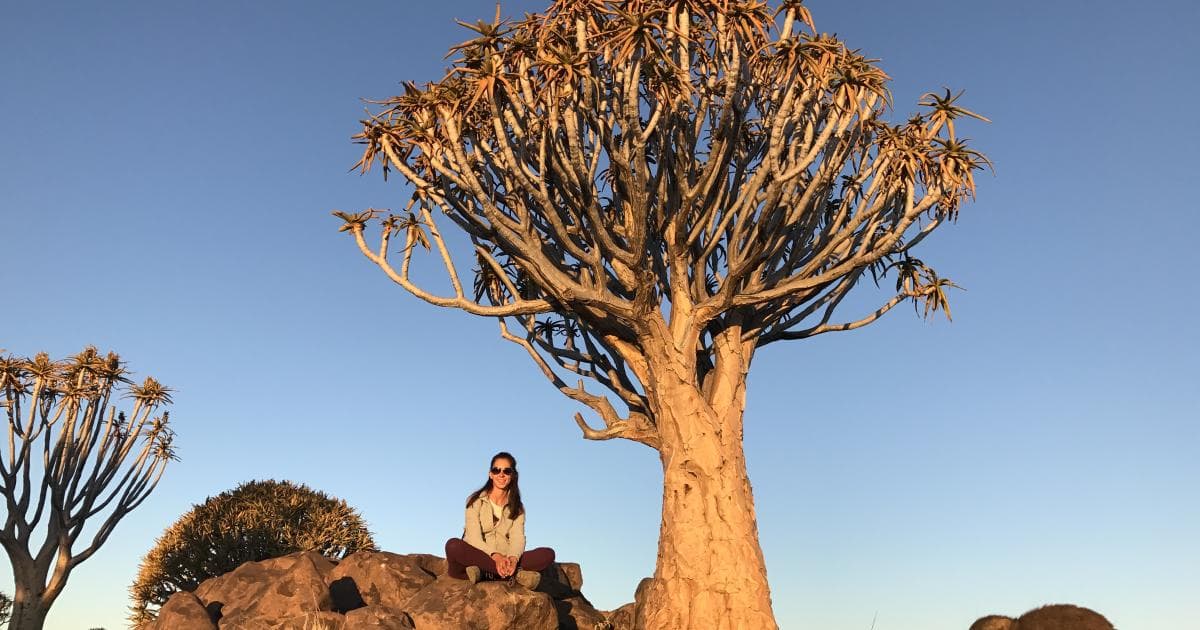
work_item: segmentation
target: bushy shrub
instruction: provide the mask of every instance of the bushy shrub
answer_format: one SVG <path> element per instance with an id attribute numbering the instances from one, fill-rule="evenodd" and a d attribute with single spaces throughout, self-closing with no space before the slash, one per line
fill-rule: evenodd
<path id="1" fill-rule="evenodd" d="M 8 623 L 11 613 L 12 605 L 13 603 L 11 599 L 7 594 L 0 592 L 0 624 Z"/>
<path id="2" fill-rule="evenodd" d="M 131 588 L 132 603 L 130 619 L 135 627 L 142 627 L 154 619 L 158 610 L 171 595 L 179 591 L 193 591 L 205 580 L 228 572 L 249 561 L 258 561 L 301 551 L 316 551 L 332 559 L 340 559 L 355 551 L 376 549 L 371 535 L 359 514 L 341 500 L 290 481 L 250 481 L 207 500 L 185 514 L 166 530 L 142 561 L 137 578 Z"/>

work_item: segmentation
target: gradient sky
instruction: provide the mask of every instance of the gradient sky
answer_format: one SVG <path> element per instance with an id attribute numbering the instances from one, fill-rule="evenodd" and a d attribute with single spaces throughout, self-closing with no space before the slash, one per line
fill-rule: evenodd
<path id="1" fill-rule="evenodd" d="M 77 570 L 50 616 L 50 630 L 124 626 L 128 586 L 155 537 L 193 504 L 247 480 L 284 477 L 344 498 L 363 513 L 383 549 L 441 554 L 445 539 L 461 533 L 463 497 L 482 482 L 489 455 L 504 448 L 518 455 L 531 541 L 583 565 L 586 596 L 604 610 L 631 601 L 637 581 L 654 570 L 662 475 L 655 453 L 633 442 L 584 442 L 571 419 L 578 406 L 552 390 L 519 348 L 498 339 L 494 323 L 424 304 L 402 292 L 358 254 L 329 211 L 400 206 L 409 192 L 401 182 L 347 173 L 359 153 L 350 140 L 367 99 L 391 96 L 401 81 L 440 78 L 445 48 L 468 37 L 451 20 L 490 18 L 494 2 L 4 2 L 0 8 L 0 347 L 22 356 L 45 350 L 60 358 L 90 344 L 120 352 L 139 376 L 151 374 L 178 390 L 172 413 L 181 455 L 154 496 L 123 522 L 103 550 Z M 908 2 L 809 0 L 818 27 L 877 57 L 893 81 L 899 120 L 926 90 L 966 88 L 965 104 L 995 121 L 961 128 L 997 165 L 979 180 L 979 199 L 917 254 L 968 290 L 951 294 L 955 322 L 923 321 L 906 308 L 863 330 L 771 347 L 757 355 L 750 381 L 745 443 L 776 614 L 784 629 L 962 630 L 985 613 L 1015 614 L 1048 602 L 1070 602 L 1096 608 L 1124 630 L 1177 630 L 1195 625 L 1200 578 L 1200 382 L 1194 191 L 1200 125 L 1195 114 L 1198 4 L 1182 1 Z M 539 0 L 506 2 L 506 15 L 544 8 Z"/>

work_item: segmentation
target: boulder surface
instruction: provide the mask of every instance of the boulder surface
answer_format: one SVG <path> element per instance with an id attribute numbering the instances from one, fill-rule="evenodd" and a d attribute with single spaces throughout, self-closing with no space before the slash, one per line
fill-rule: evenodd
<path id="1" fill-rule="evenodd" d="M 212 621 L 207 610 L 199 598 L 191 592 L 177 592 L 168 599 L 159 612 L 160 617 L 166 617 L 174 620 L 174 627 L 180 630 L 216 630 L 216 626 Z"/>
<path id="2" fill-rule="evenodd" d="M 543 572 L 541 583 L 533 592 L 509 581 L 487 581 L 476 584 L 446 576 L 446 559 L 426 554 L 405 555 L 385 552 L 358 552 L 336 562 L 313 552 L 304 552 L 257 562 L 249 562 L 228 573 L 203 582 L 195 591 L 174 594 L 147 628 L 151 630 L 482 630 L 498 628 L 594 630 L 609 627 L 606 613 L 596 610 L 580 592 L 583 582 L 581 567 L 572 563 L 556 563 Z"/>

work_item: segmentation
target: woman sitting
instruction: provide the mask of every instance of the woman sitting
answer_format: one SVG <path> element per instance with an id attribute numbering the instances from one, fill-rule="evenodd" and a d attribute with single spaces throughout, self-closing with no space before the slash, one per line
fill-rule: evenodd
<path id="1" fill-rule="evenodd" d="M 554 561 L 555 555 L 553 549 L 542 547 L 525 551 L 525 512 L 520 496 L 515 458 L 507 452 L 500 452 L 492 458 L 487 482 L 467 499 L 463 538 L 452 538 L 446 542 L 447 571 L 450 576 L 476 583 L 483 579 L 511 579 L 531 590 L 537 587 L 540 580 L 540 573 Z"/>

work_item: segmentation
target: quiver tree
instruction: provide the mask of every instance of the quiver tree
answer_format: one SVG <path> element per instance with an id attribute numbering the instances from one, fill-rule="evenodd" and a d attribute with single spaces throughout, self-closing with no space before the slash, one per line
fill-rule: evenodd
<path id="1" fill-rule="evenodd" d="M 136 580 L 130 588 L 132 600 L 130 619 L 133 628 L 147 627 L 154 621 L 161 606 L 177 591 L 193 591 L 207 579 L 225 574 L 245 563 L 277 557 L 300 551 L 315 551 L 335 561 L 357 551 L 376 549 L 372 536 L 360 515 L 343 500 L 292 482 L 268 480 L 247 482 L 196 505 L 168 528 L 142 560 Z"/>
<path id="2" fill-rule="evenodd" d="M 443 78 L 382 102 L 355 138 L 366 147 L 357 167 L 400 174 L 414 189 L 404 211 L 336 212 L 364 255 L 404 289 L 432 304 L 498 319 L 503 338 L 522 346 L 554 386 L 598 415 L 599 424 L 574 417 L 586 439 L 631 439 L 658 450 L 664 471 L 663 511 L 656 573 L 638 617 L 645 628 L 775 627 L 741 443 L 746 380 L 754 352 L 766 344 L 861 328 L 907 300 L 924 314 L 947 309 L 944 278 L 910 253 L 932 231 L 955 218 L 985 160 L 956 134 L 956 119 L 979 116 L 960 107 L 951 93 L 925 95 L 921 111 L 899 125 L 887 123 L 888 77 L 868 58 L 815 29 L 806 7 L 789 0 L 773 11 L 763 2 L 721 0 L 557 0 L 542 14 L 466 26 L 477 36 L 452 48 L 453 66 Z M 865 276 L 877 283 L 890 275 L 896 286 L 875 310 L 843 315 L 838 307 Z M 410 277 L 411 260 L 421 251 L 435 251 L 449 278 L 448 294 L 419 288 Z M 463 250 L 440 232 L 446 218 L 470 240 L 473 287 L 461 274 Z"/>
<path id="3" fill-rule="evenodd" d="M 122 518 L 140 505 L 154 490 L 168 462 L 174 458 L 173 433 L 168 424 L 168 412 L 155 413 L 170 400 L 170 390 L 148 376 L 141 385 L 132 384 L 117 354 L 101 355 L 91 346 L 69 360 L 53 361 L 43 352 L 32 358 L 0 357 L 0 397 L 8 423 L 8 445 L 0 450 L 0 485 L 5 501 L 5 516 L 0 538 L 12 564 L 15 585 L 11 628 L 23 630 L 40 630 L 52 604 L 61 593 L 72 570 L 93 555 L 104 544 Z M 116 410 L 114 402 L 123 393 L 134 402 L 128 414 Z"/>

